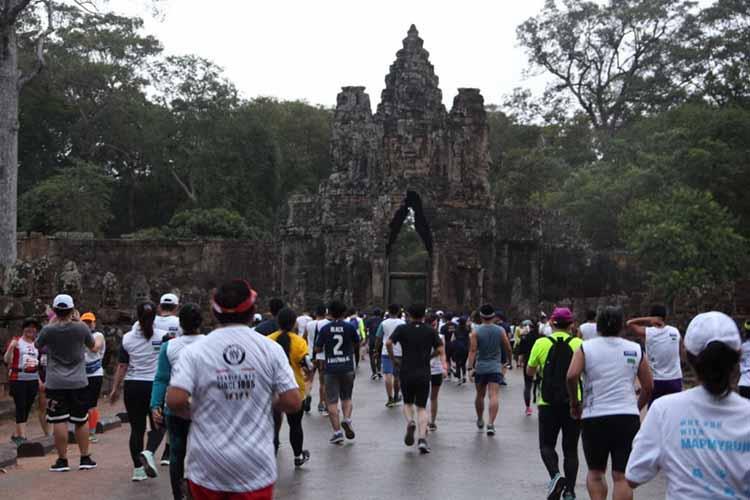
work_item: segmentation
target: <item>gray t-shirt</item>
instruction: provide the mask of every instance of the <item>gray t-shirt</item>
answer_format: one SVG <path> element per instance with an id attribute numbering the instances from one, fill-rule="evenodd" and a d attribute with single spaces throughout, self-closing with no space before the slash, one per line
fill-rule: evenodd
<path id="1" fill-rule="evenodd" d="M 502 336 L 505 335 L 504 330 L 499 326 L 492 324 L 483 324 L 475 327 L 477 343 L 476 373 L 480 375 L 487 374 L 502 373 Z"/>
<path id="2" fill-rule="evenodd" d="M 84 347 L 94 347 L 94 339 L 89 329 L 84 323 L 76 322 L 48 325 L 42 329 L 36 341 L 36 346 L 40 349 L 47 346 L 47 364 L 46 387 L 53 390 L 62 389 L 77 389 L 87 387 L 88 381 L 85 365 Z"/>

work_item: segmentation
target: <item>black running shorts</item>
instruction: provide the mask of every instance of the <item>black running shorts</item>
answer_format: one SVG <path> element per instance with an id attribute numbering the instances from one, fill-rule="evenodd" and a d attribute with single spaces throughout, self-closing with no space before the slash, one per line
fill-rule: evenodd
<path id="1" fill-rule="evenodd" d="M 640 429 L 640 418 L 636 415 L 613 415 L 582 419 L 582 438 L 585 457 L 589 470 L 606 471 L 609 456 L 612 455 L 612 470 L 624 473 L 630 454 L 633 440 Z"/>
<path id="2" fill-rule="evenodd" d="M 430 378 L 422 377 L 417 378 L 401 378 L 401 390 L 403 394 L 404 404 L 414 404 L 418 407 L 425 408 L 429 397 L 430 389 Z"/>
<path id="3" fill-rule="evenodd" d="M 88 377 L 88 385 L 87 390 L 88 394 L 87 407 L 89 409 L 96 408 L 98 405 L 98 401 L 100 396 L 103 380 L 103 376 L 94 376 L 92 377 Z"/>
<path id="4" fill-rule="evenodd" d="M 435 374 L 430 376 L 430 385 L 434 387 L 438 387 L 442 385 L 443 381 L 443 374 Z"/>
<path id="5" fill-rule="evenodd" d="M 354 381 L 355 377 L 354 372 L 346 372 L 348 373 L 334 374 L 325 374 L 325 388 L 326 400 L 328 404 L 334 404 L 338 403 L 339 399 L 346 401 L 352 399 Z"/>
<path id="6" fill-rule="evenodd" d="M 46 396 L 48 401 L 47 410 L 47 421 L 54 424 L 58 423 L 62 423 L 70 421 L 76 425 L 82 425 L 86 423 L 88 419 L 88 411 L 89 391 L 87 386 L 79 389 L 46 389 Z"/>

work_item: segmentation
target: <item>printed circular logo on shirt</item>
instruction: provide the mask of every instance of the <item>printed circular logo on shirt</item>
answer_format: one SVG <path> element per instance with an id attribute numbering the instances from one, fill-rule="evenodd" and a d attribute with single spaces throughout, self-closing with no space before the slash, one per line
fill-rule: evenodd
<path id="1" fill-rule="evenodd" d="M 226 347 L 223 352 L 223 358 L 227 364 L 235 366 L 241 364 L 245 360 L 246 354 L 245 350 L 240 346 L 236 344 L 233 344 Z"/>

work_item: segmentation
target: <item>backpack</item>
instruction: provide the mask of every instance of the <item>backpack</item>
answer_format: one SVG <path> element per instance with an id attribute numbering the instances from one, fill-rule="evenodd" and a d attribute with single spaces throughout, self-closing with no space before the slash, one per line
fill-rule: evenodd
<path id="1" fill-rule="evenodd" d="M 573 350 L 569 344 L 575 337 L 569 335 L 566 339 L 550 337 L 545 337 L 553 344 L 549 351 L 544 365 L 541 386 L 541 394 L 544 401 L 550 405 L 555 406 L 565 405 L 569 404 L 569 397 L 566 384 L 568 369 L 573 357 Z"/>

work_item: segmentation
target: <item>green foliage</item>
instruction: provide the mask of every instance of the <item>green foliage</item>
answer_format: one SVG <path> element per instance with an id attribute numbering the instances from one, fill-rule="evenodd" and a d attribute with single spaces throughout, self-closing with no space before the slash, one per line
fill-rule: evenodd
<path id="1" fill-rule="evenodd" d="M 78 162 L 73 165 L 48 178 L 22 196 L 19 201 L 19 226 L 22 230 L 48 233 L 61 232 L 92 232 L 100 236 L 105 225 L 112 217 L 110 209 L 112 182 L 110 178 L 103 173 L 101 168 L 84 162 Z"/>
<path id="2" fill-rule="evenodd" d="M 747 257 L 745 249 L 749 241 L 736 232 L 733 219 L 729 212 L 715 201 L 710 193 L 685 187 L 677 187 L 673 191 L 633 202 L 621 215 L 623 238 L 629 250 L 638 257 L 643 268 L 650 275 L 652 286 L 666 293 L 669 298 L 692 289 L 709 289 L 740 277 Z"/>
<path id="3" fill-rule="evenodd" d="M 251 238 L 257 235 L 250 228 L 243 217 L 239 213 L 221 208 L 213 209 L 196 209 L 179 212 L 172 217 L 168 227 L 171 236 L 177 238 L 217 238 L 238 239 Z"/>

